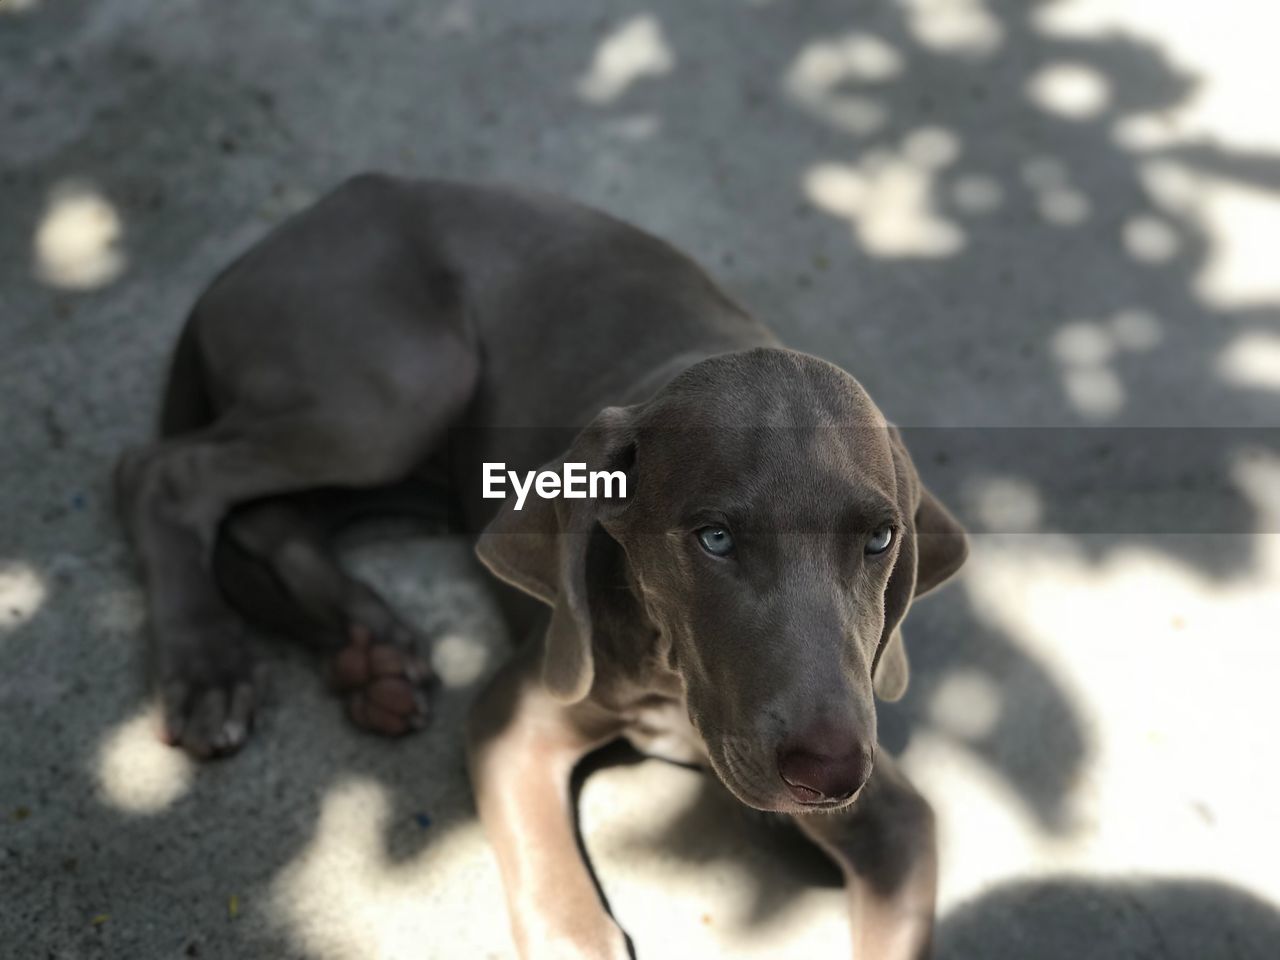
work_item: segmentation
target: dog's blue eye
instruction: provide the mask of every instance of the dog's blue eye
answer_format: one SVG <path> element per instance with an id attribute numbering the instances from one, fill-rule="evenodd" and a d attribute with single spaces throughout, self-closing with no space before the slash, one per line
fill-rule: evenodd
<path id="1" fill-rule="evenodd" d="M 894 529 L 890 526 L 885 526 L 874 532 L 868 541 L 865 548 L 865 552 L 870 555 L 874 555 L 882 553 L 893 543 Z"/>
<path id="2" fill-rule="evenodd" d="M 698 530 L 696 535 L 703 549 L 714 556 L 724 557 L 733 552 L 734 546 L 732 537 L 728 530 L 719 526 L 708 526 Z"/>

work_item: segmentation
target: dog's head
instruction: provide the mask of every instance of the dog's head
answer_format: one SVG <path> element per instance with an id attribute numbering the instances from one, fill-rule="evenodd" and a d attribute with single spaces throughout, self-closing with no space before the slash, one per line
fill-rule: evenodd
<path id="1" fill-rule="evenodd" d="M 894 700 L 905 691 L 908 671 L 899 625 L 912 599 L 954 574 L 966 556 L 965 533 L 920 483 L 904 446 L 859 384 L 843 370 L 813 357 L 777 348 L 712 357 L 687 369 L 650 400 L 634 407 L 607 409 L 581 433 L 563 460 L 586 463 L 589 470 L 623 470 L 628 477 L 627 499 L 534 500 L 517 513 L 508 503 L 481 536 L 478 554 L 496 574 L 552 605 L 543 663 L 544 682 L 555 696 L 570 703 L 588 696 L 594 680 L 593 623 L 617 582 L 599 583 L 593 570 L 601 544 L 624 553 L 628 581 L 657 633 L 655 656 L 683 679 L 690 718 L 705 740 L 715 772 L 739 799 L 758 809 L 791 812 L 847 806 L 870 774 L 876 745 L 875 695 Z"/>

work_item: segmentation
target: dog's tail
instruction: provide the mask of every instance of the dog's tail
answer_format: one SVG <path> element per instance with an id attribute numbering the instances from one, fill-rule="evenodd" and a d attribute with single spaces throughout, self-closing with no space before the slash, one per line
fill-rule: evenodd
<path id="1" fill-rule="evenodd" d="M 189 318 L 181 333 L 169 369 L 160 416 L 160 435 L 165 438 L 185 433 L 207 426 L 215 418 L 215 410 L 207 391 L 203 365 L 194 330 L 195 325 Z"/>

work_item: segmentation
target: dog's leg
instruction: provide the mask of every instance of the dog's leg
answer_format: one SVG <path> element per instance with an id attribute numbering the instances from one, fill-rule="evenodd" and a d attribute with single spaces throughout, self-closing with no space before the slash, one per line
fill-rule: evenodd
<path id="1" fill-rule="evenodd" d="M 120 511 L 136 548 L 146 582 L 167 739 L 202 757 L 235 751 L 246 739 L 257 693 L 254 665 L 238 620 L 217 589 L 208 566 L 219 524 L 232 505 L 266 496 L 325 485 L 369 486 L 398 479 L 438 440 L 445 427 L 387 418 L 382 410 L 346 411 L 317 410 L 240 425 L 221 424 L 126 454 L 116 472 Z"/>
<path id="2" fill-rule="evenodd" d="M 303 642 L 328 658 L 328 669 L 333 688 L 344 696 L 350 718 L 362 728 L 387 735 L 398 735 L 423 726 L 429 705 L 423 688 L 432 674 L 428 664 L 418 653 L 426 651 L 425 641 L 373 588 L 344 571 L 332 550 L 330 527 L 333 521 L 322 494 L 302 495 L 256 502 L 234 510 L 224 523 L 213 562 L 218 583 L 235 608 L 252 621 Z M 355 490 L 346 497 L 360 497 Z"/>
<path id="3" fill-rule="evenodd" d="M 800 829 L 832 858 L 843 871 L 850 900 L 855 960 L 922 960 L 930 954 L 934 917 L 937 877 L 936 835 L 931 807 L 883 752 L 872 776 L 852 808 L 831 814 L 815 813 L 793 817 Z"/>
<path id="4" fill-rule="evenodd" d="M 473 705 L 469 727 L 469 766 L 480 819 L 494 849 L 503 881 L 514 940 L 521 960 L 588 960 L 621 960 L 629 956 L 624 933 L 607 913 L 578 847 L 570 790 L 570 775 L 581 757 L 615 737 L 621 729 L 615 717 L 585 703 L 567 707 L 551 698 L 542 686 L 540 676 L 540 643 L 525 643 Z"/>

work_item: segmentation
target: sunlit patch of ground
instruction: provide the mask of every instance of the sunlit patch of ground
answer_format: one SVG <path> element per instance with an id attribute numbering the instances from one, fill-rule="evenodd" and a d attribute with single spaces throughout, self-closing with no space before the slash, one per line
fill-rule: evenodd
<path id="1" fill-rule="evenodd" d="M 476 823 L 445 829 L 434 825 L 430 848 L 402 864 L 389 862 L 384 846 L 391 813 L 386 789 L 371 780 L 349 779 L 330 787 L 325 797 L 313 841 L 272 883 L 273 907 L 311 956 L 327 960 L 355 960 L 366 957 L 406 960 L 456 957 L 457 944 L 466 943 L 471 956 L 504 955 L 507 940 L 495 867 Z"/>
<path id="2" fill-rule="evenodd" d="M 36 230 L 33 246 L 37 277 L 52 286 L 75 290 L 86 290 L 103 286 L 121 276 L 127 261 L 121 247 L 123 223 L 116 208 L 103 194 L 87 183 L 71 181 L 58 185 L 51 191 L 48 206 Z"/>
<path id="3" fill-rule="evenodd" d="M 191 788 L 197 765 L 185 754 L 162 743 L 159 738 L 160 722 L 158 711 L 148 708 L 110 732 L 100 748 L 97 772 L 98 783 L 104 802 L 124 812 L 142 814 L 150 814 L 164 810 Z"/>
<path id="4" fill-rule="evenodd" d="M 1276 771 L 1263 761 L 1280 717 L 1274 695 L 1274 624 L 1280 622 L 1280 534 L 1238 539 L 1241 550 L 1257 551 L 1257 571 L 1224 586 L 1156 549 L 1117 546 L 1100 565 L 1066 537 L 979 535 L 963 585 L 979 616 L 1005 632 L 1053 675 L 1087 725 L 1090 755 L 1068 798 L 1072 828 L 1061 836 L 1045 835 L 1015 797 L 962 747 L 974 724 L 1000 706 L 1000 689 L 954 691 L 955 677 L 939 686 L 932 709 L 940 732 L 915 738 L 904 761 L 944 810 L 946 897 L 964 899 L 1007 872 L 1146 873 L 1209 877 L 1241 884 L 1280 903 L 1280 884 L 1268 858 L 1257 855 L 1259 825 L 1272 822 Z M 1275 522 L 1280 464 L 1258 456 L 1241 462 L 1237 475 Z"/>

